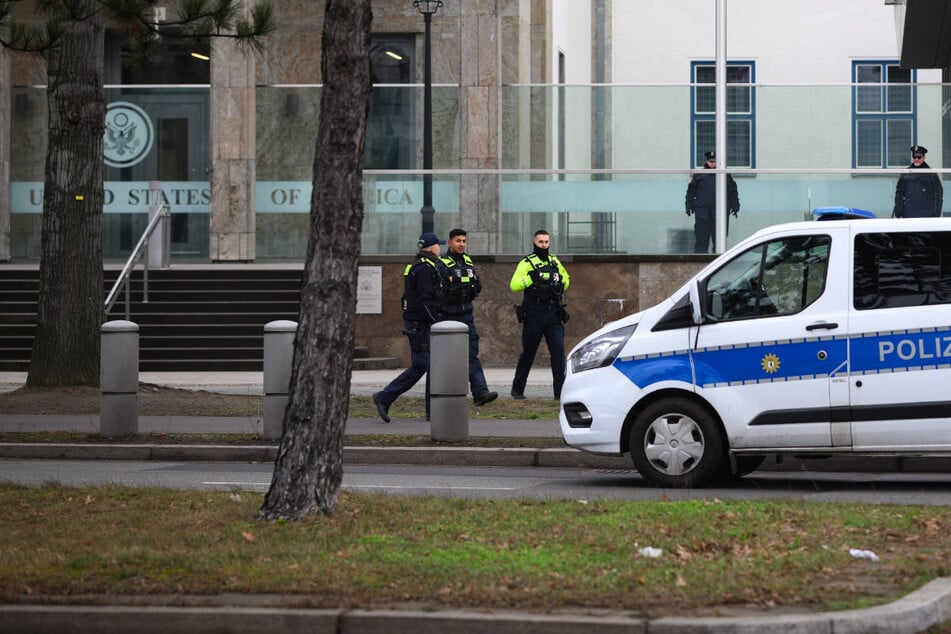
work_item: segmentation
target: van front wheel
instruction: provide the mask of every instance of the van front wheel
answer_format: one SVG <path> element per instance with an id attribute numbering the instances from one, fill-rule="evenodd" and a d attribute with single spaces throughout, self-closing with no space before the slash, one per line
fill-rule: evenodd
<path id="1" fill-rule="evenodd" d="M 701 486 L 713 479 L 723 458 L 723 437 L 717 424 L 708 409 L 688 399 L 680 398 L 669 398 L 650 405 L 636 418 L 631 430 L 630 445 L 632 462 L 639 473 L 654 487 L 689 488 Z"/>

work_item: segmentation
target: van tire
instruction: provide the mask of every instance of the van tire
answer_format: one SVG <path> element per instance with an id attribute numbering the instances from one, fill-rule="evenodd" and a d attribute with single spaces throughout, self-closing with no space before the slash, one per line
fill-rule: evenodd
<path id="1" fill-rule="evenodd" d="M 652 486 L 672 488 L 691 488 L 705 485 L 715 478 L 725 456 L 723 436 L 719 426 L 709 409 L 687 398 L 674 397 L 661 400 L 646 407 L 636 418 L 631 428 L 630 443 L 631 460 L 638 472 Z"/>

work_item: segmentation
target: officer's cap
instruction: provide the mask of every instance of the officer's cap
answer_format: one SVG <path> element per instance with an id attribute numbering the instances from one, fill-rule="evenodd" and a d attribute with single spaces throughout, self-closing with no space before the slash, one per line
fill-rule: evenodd
<path id="1" fill-rule="evenodd" d="M 911 152 L 913 157 L 922 157 L 926 154 L 928 150 L 923 146 L 915 145 L 911 147 Z"/>
<path id="2" fill-rule="evenodd" d="M 440 240 L 435 233 L 428 232 L 421 235 L 417 243 L 418 248 L 422 249 L 430 247 L 436 244 L 445 245 L 447 241 L 443 240 Z"/>
<path id="3" fill-rule="evenodd" d="M 716 161 L 716 155 L 715 151 L 707 151 L 704 155 L 706 161 Z"/>

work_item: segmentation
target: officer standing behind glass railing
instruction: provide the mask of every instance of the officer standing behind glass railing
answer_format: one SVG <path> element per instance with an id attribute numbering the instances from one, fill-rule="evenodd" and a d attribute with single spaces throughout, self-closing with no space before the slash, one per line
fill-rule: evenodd
<path id="1" fill-rule="evenodd" d="M 898 218 L 933 217 L 940 217 L 943 203 L 943 187 L 941 181 L 936 174 L 910 172 L 900 176 L 896 185 L 895 200 L 892 216 Z M 912 161 L 908 169 L 931 169 L 925 158 L 928 149 L 923 146 L 916 145 L 911 147 Z"/>
<path id="2" fill-rule="evenodd" d="M 716 174 L 712 172 L 707 173 L 699 172 L 693 175 L 688 185 L 685 198 L 686 215 L 695 215 L 695 240 L 694 253 L 707 253 L 711 250 L 715 250 L 716 198 Z M 738 189 L 735 181 L 731 175 L 727 173 L 727 234 L 729 230 L 729 215 L 737 216 L 740 208 Z M 703 170 L 716 170 L 716 153 L 708 150 L 705 154 L 705 164 Z"/>

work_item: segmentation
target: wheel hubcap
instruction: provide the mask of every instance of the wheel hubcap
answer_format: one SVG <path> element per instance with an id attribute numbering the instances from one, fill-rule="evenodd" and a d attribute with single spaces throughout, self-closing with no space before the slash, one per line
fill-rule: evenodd
<path id="1" fill-rule="evenodd" d="M 673 476 L 682 475 L 689 472 L 699 464 L 704 452 L 704 439 L 700 427 L 692 418 L 679 414 L 666 414 L 655 419 L 649 426 L 644 439 L 645 454 L 649 462 L 660 472 Z"/>

